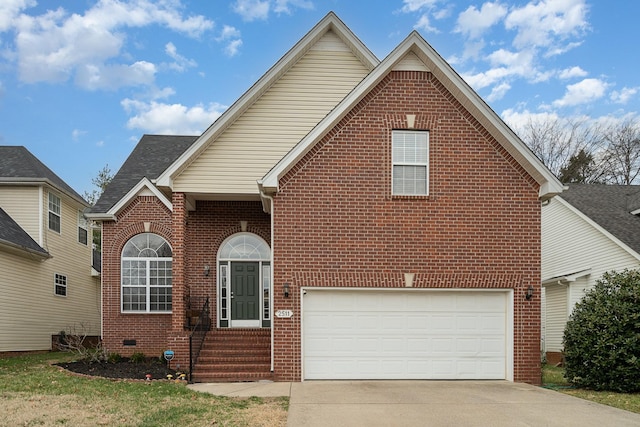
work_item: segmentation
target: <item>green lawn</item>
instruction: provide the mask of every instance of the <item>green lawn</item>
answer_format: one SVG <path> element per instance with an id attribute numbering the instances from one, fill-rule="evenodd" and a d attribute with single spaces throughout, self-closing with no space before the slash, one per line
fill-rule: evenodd
<path id="1" fill-rule="evenodd" d="M 640 393 L 620 393 L 605 391 L 597 391 L 573 388 L 564 377 L 564 369 L 559 367 L 545 365 L 543 368 L 543 386 L 567 394 L 584 399 L 633 412 L 640 413 Z"/>
<path id="2" fill-rule="evenodd" d="M 182 383 L 169 382 L 165 380 L 147 382 L 141 381 L 117 381 L 77 376 L 50 365 L 58 361 L 71 360 L 72 355 L 61 353 L 47 353 L 0 359 L 0 404 L 3 409 L 0 419 L 0 425 L 45 426 L 112 426 L 173 426 L 177 425 L 202 426 L 286 426 L 288 398 L 252 398 L 246 399 L 222 397 L 191 391 Z"/>

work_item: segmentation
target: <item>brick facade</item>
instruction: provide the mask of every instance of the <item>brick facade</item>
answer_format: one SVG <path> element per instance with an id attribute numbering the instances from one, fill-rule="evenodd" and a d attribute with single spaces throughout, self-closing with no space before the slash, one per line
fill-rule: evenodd
<path id="1" fill-rule="evenodd" d="M 173 245 L 173 239 L 171 223 L 171 212 L 156 197 L 145 196 L 137 198 L 119 214 L 116 221 L 103 222 L 102 233 L 102 273 L 103 345 L 111 352 L 116 352 L 124 356 L 129 356 L 135 352 L 142 352 L 149 356 L 160 356 L 167 347 L 167 334 L 171 327 L 171 314 L 122 314 L 120 285 L 121 273 L 121 254 L 124 246 L 130 238 L 147 230 L 160 235 Z M 124 346 L 124 340 L 136 340 L 136 345 Z"/>
<path id="2" fill-rule="evenodd" d="M 274 208 L 274 259 L 275 309 L 292 309 L 296 314 L 290 319 L 275 319 L 275 373 L 280 380 L 301 380 L 300 320 L 299 286 L 404 287 L 404 273 L 416 273 L 414 287 L 514 288 L 514 380 L 540 384 L 540 205 L 537 185 L 429 72 L 392 72 L 373 90 L 281 180 Z M 430 131 L 429 197 L 395 197 L 391 195 L 391 130 L 407 128 L 406 115 L 416 115 L 415 128 Z M 283 283 L 291 283 L 292 296 L 285 300 L 277 289 Z M 525 301 L 524 294 L 529 284 L 535 288 L 534 298 Z"/>
<path id="3" fill-rule="evenodd" d="M 281 180 L 279 192 L 274 196 L 274 309 L 293 309 L 293 318 L 274 319 L 274 376 L 277 380 L 301 380 L 300 286 L 333 286 L 403 288 L 405 273 L 415 273 L 415 288 L 489 288 L 514 290 L 514 381 L 540 384 L 540 207 L 537 184 L 467 111 L 447 91 L 429 72 L 391 72 Z M 215 325 L 217 253 L 222 241 L 245 228 L 271 243 L 270 216 L 264 213 L 260 202 L 227 202 L 197 201 L 195 211 L 187 212 L 185 194 L 174 193 L 172 213 L 154 197 L 138 197 L 112 222 L 105 222 L 103 229 L 103 272 L 104 342 L 108 349 L 126 355 L 138 350 L 153 356 L 169 346 L 176 352 L 176 363 L 186 364 L 188 360 L 188 335 L 184 328 L 186 296 L 197 302 L 209 296 Z M 170 240 L 174 251 L 173 315 L 132 315 L 120 313 L 120 254 L 127 239 L 145 230 L 145 221 L 148 229 Z M 415 115 L 415 129 L 430 131 L 429 197 L 397 197 L 391 195 L 391 130 L 407 128 L 407 115 Z M 528 301 L 523 297 L 528 286 L 535 287 L 534 297 Z M 283 298 L 282 284 L 291 284 L 291 297 Z M 123 339 L 137 339 L 136 348 L 122 346 Z"/>
<path id="4" fill-rule="evenodd" d="M 199 308 L 206 297 L 210 299 L 214 325 L 216 321 L 216 266 L 218 249 L 225 239 L 242 230 L 242 221 L 246 221 L 246 231 L 253 232 L 270 243 L 270 217 L 264 213 L 260 202 L 197 202 L 195 212 L 186 211 L 184 193 L 174 193 L 172 199 L 173 209 L 172 213 L 155 197 L 138 197 L 120 214 L 115 222 L 104 222 L 103 227 L 103 324 L 104 328 L 103 343 L 108 350 L 126 356 L 138 351 L 150 356 L 159 355 L 168 348 L 175 352 L 174 366 L 188 366 L 188 333 L 185 329 L 185 311 L 190 300 Z M 124 314 L 120 312 L 120 260 L 122 249 L 130 238 L 147 230 L 160 235 L 170 242 L 173 250 L 173 314 Z M 123 346 L 123 340 L 136 340 L 136 346 Z M 211 271 L 207 277 L 204 273 L 205 264 Z"/>

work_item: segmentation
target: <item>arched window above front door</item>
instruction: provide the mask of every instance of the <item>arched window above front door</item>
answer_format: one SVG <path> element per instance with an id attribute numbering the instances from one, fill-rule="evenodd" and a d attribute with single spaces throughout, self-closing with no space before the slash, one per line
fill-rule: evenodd
<path id="1" fill-rule="evenodd" d="M 227 239 L 220 248 L 219 255 L 219 260 L 270 260 L 270 248 L 264 240 L 254 234 L 248 233 L 239 233 Z"/>

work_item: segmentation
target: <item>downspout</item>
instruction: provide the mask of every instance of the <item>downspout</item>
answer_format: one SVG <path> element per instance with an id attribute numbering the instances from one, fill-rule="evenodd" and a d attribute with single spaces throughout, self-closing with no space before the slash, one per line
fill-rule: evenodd
<path id="1" fill-rule="evenodd" d="M 274 373 L 274 332 L 275 328 L 274 292 L 275 287 L 274 278 L 274 272 L 275 268 L 274 263 L 274 204 L 273 197 L 266 194 L 263 189 L 261 183 L 259 183 L 261 197 L 270 201 L 270 220 L 271 234 L 270 238 L 271 242 L 270 259 L 271 264 L 270 275 L 271 290 L 269 294 L 271 314 L 271 329 L 270 338 L 271 342 L 270 359 L 270 371 Z"/>

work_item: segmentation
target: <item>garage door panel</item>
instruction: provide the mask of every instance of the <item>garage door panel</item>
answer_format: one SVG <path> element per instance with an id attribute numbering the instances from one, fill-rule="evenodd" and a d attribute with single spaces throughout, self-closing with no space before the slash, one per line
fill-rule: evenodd
<path id="1" fill-rule="evenodd" d="M 506 293 L 488 292 L 460 292 L 442 291 L 430 292 L 324 291 L 308 290 L 303 302 L 303 348 L 304 378 L 312 379 L 504 379 L 506 371 Z"/>

